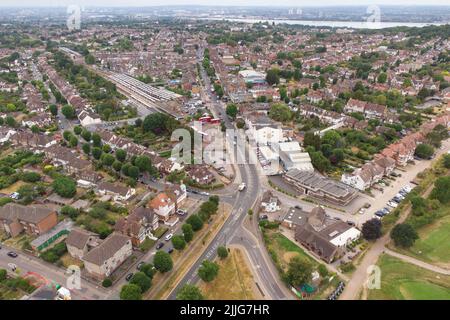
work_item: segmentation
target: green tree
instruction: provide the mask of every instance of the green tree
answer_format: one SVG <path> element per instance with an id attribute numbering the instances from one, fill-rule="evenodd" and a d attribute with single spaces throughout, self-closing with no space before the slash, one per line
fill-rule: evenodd
<path id="1" fill-rule="evenodd" d="M 81 126 L 76 125 L 75 127 L 74 125 L 73 131 L 76 135 L 80 135 L 83 130 Z"/>
<path id="2" fill-rule="evenodd" d="M 100 148 L 96 147 L 92 148 L 92 153 L 93 157 L 97 160 L 99 160 L 102 155 L 102 150 Z"/>
<path id="3" fill-rule="evenodd" d="M 142 294 L 141 289 L 138 285 L 134 284 L 127 284 L 123 286 L 122 287 L 120 293 L 120 299 L 123 300 L 142 300 Z"/>
<path id="4" fill-rule="evenodd" d="M 72 147 L 76 147 L 78 144 L 78 139 L 74 136 L 72 135 L 69 140 L 69 145 Z"/>
<path id="5" fill-rule="evenodd" d="M 135 284 L 136 285 L 140 288 L 142 293 L 146 292 L 151 287 L 152 283 L 152 279 L 149 277 L 143 272 L 139 272 L 135 273 L 130 281 L 131 284 Z"/>
<path id="6" fill-rule="evenodd" d="M 56 105 L 54 104 L 50 104 L 49 106 L 49 110 L 52 115 L 52 116 L 56 116 L 58 113 L 58 109 Z"/>
<path id="7" fill-rule="evenodd" d="M 128 176 L 136 180 L 137 178 L 138 180 L 139 174 L 139 168 L 136 166 L 131 165 L 128 169 Z"/>
<path id="8" fill-rule="evenodd" d="M 434 154 L 434 147 L 428 144 L 422 143 L 417 146 L 415 150 L 415 155 L 420 158 L 424 159 L 428 159 L 430 157 Z"/>
<path id="9" fill-rule="evenodd" d="M 186 247 L 186 242 L 183 236 L 181 235 L 175 235 L 174 237 L 173 235 L 172 241 L 171 239 L 174 248 L 177 250 L 181 251 L 182 250 Z"/>
<path id="10" fill-rule="evenodd" d="M 152 170 L 152 164 L 150 158 L 147 156 L 143 156 L 137 156 L 134 163 L 139 169 L 139 172 L 143 173 L 145 172 L 149 172 L 149 174 Z"/>
<path id="11" fill-rule="evenodd" d="M 87 130 L 83 130 L 81 133 L 81 135 L 85 141 L 90 142 L 90 141 L 92 137 L 92 136 L 91 132 Z"/>
<path id="12" fill-rule="evenodd" d="M 68 105 L 64 105 L 61 110 L 62 114 L 68 119 L 74 119 L 76 117 L 75 110 L 72 106 Z"/>
<path id="13" fill-rule="evenodd" d="M 101 161 L 103 165 L 110 166 L 114 163 L 115 159 L 113 155 L 107 153 L 103 153 L 101 156 Z"/>
<path id="14" fill-rule="evenodd" d="M 224 246 L 219 246 L 217 250 L 217 253 L 220 258 L 223 259 L 227 258 L 228 254 L 228 251 L 226 247 Z"/>
<path id="15" fill-rule="evenodd" d="M 292 118 L 292 113 L 290 109 L 286 104 L 282 103 L 277 103 L 272 105 L 269 111 L 269 116 L 273 119 L 277 121 L 284 122 L 290 121 Z"/>
<path id="16" fill-rule="evenodd" d="M 238 108 L 235 103 L 234 105 L 232 102 L 232 104 L 228 104 L 226 108 L 226 114 L 232 118 L 233 119 L 235 119 L 238 113 Z"/>
<path id="17" fill-rule="evenodd" d="M 127 152 L 124 150 L 122 149 L 118 149 L 115 151 L 115 155 L 118 161 L 123 162 L 125 161 L 127 156 Z"/>
<path id="18" fill-rule="evenodd" d="M 157 251 L 154 257 L 153 263 L 155 268 L 160 272 L 165 273 L 173 269 L 173 262 L 171 256 L 167 252 L 163 251 Z"/>
<path id="19" fill-rule="evenodd" d="M 110 153 L 112 150 L 110 145 L 106 144 L 105 143 L 102 147 L 102 151 L 105 153 Z"/>
<path id="20" fill-rule="evenodd" d="M 198 274 L 201 279 L 206 282 L 211 282 L 217 275 L 219 270 L 219 266 L 215 263 L 208 260 L 204 260 L 198 270 Z"/>
<path id="21" fill-rule="evenodd" d="M 120 171 L 122 167 L 122 163 L 120 161 L 116 160 L 112 165 L 113 169 L 118 172 Z"/>
<path id="22" fill-rule="evenodd" d="M 183 223 L 182 229 L 185 242 L 189 242 L 192 241 L 194 234 L 194 232 L 191 224 L 185 223 L 184 225 Z"/>
<path id="23" fill-rule="evenodd" d="M 100 147 L 101 145 L 101 138 L 99 134 L 97 133 L 93 133 L 91 139 L 92 137 L 93 145 L 96 147 Z"/>
<path id="24" fill-rule="evenodd" d="M 436 180 L 434 184 L 434 188 L 430 196 L 431 199 L 436 199 L 443 204 L 446 204 L 450 202 L 450 176 L 443 176 L 445 177 L 440 177 Z"/>
<path id="25" fill-rule="evenodd" d="M 109 278 L 105 278 L 102 282 L 102 286 L 106 288 L 110 287 L 112 284 L 112 280 Z"/>
<path id="26" fill-rule="evenodd" d="M 82 148 L 83 152 L 87 155 L 89 155 L 91 150 L 91 147 L 89 143 L 84 143 L 82 146 Z"/>
<path id="27" fill-rule="evenodd" d="M 6 280 L 7 276 L 7 271 L 4 269 L 0 269 L 0 282 L 4 282 L 2 281 Z"/>
<path id="28" fill-rule="evenodd" d="M 153 264 L 149 263 L 147 263 L 142 266 L 140 270 L 142 272 L 146 275 L 151 279 L 152 279 L 155 273 L 155 270 Z"/>
<path id="29" fill-rule="evenodd" d="M 387 74 L 385 72 L 381 72 L 378 76 L 377 81 L 379 83 L 386 83 L 387 79 Z"/>
<path id="30" fill-rule="evenodd" d="M 406 248 L 407 248 L 411 247 L 418 238 L 419 238 L 417 233 L 412 226 L 406 223 L 401 223 L 403 224 L 398 224 L 392 229 L 391 234 L 390 233 L 392 239 L 393 239 L 396 246 L 400 246 Z"/>
<path id="31" fill-rule="evenodd" d="M 374 218 L 365 222 L 362 226 L 362 234 L 365 240 L 375 240 L 381 237 L 382 233 L 382 225 L 380 220 L 375 218 Z"/>
<path id="32" fill-rule="evenodd" d="M 311 263 L 307 260 L 298 256 L 294 256 L 290 261 L 288 265 L 288 269 L 286 274 L 286 278 L 291 285 L 297 287 L 301 286 L 310 282 L 312 277 L 313 267 Z"/>
<path id="33" fill-rule="evenodd" d="M 309 131 L 305 133 L 304 138 L 303 145 L 305 148 L 309 146 L 315 147 L 313 148 L 316 150 L 320 150 L 321 146 L 321 140 L 319 135 L 316 135 L 313 131 Z"/>
<path id="34" fill-rule="evenodd" d="M 55 178 L 52 184 L 53 189 L 56 193 L 62 197 L 67 198 L 72 198 L 76 193 L 76 183 L 72 178 L 65 176 L 61 176 L 59 177 Z"/>
<path id="35" fill-rule="evenodd" d="M 445 156 L 444 154 L 443 163 L 444 167 L 448 169 L 450 169 L 450 154 L 446 154 Z"/>
<path id="36" fill-rule="evenodd" d="M 267 71 L 266 76 L 266 82 L 271 85 L 278 84 L 280 81 L 279 74 L 279 70 L 277 69 L 271 69 Z"/>
<path id="37" fill-rule="evenodd" d="M 192 227 L 193 231 L 197 231 L 201 229 L 203 226 L 203 220 L 196 214 L 192 214 L 186 221 L 186 223 L 190 224 Z"/>
<path id="38" fill-rule="evenodd" d="M 179 300 L 204 300 L 204 298 L 200 290 L 197 286 L 188 284 L 185 284 L 180 290 L 177 294 L 176 299 Z"/>

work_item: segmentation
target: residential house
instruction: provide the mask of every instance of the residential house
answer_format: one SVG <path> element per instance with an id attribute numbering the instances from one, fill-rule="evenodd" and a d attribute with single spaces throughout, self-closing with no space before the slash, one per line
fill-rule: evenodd
<path id="1" fill-rule="evenodd" d="M 94 247 L 98 246 L 99 242 L 98 235 L 80 228 L 74 228 L 70 232 L 65 241 L 69 254 L 73 257 L 77 259 L 82 260 L 83 256 L 89 252 Z"/>
<path id="2" fill-rule="evenodd" d="M 102 280 L 111 275 L 126 259 L 132 255 L 132 244 L 131 240 L 128 236 L 114 232 L 105 239 L 102 243 L 85 254 L 82 259 L 85 268 L 89 275 L 100 280 Z"/>
<path id="3" fill-rule="evenodd" d="M 57 223 L 57 214 L 55 210 L 42 206 L 35 205 L 25 206 L 14 203 L 9 203 L 0 208 L 0 229 L 4 230 L 10 237 L 15 237 L 24 232 L 30 235 L 40 235 L 52 229 Z"/>
<path id="4" fill-rule="evenodd" d="M 120 233 L 126 235 L 131 238 L 133 246 L 138 246 L 147 239 L 145 238 L 156 239 L 152 233 L 158 228 L 159 224 L 158 220 L 158 216 L 151 208 L 139 207 L 133 210 L 129 215 L 118 220 L 115 225 L 115 231 Z"/>
<path id="5" fill-rule="evenodd" d="M 281 201 L 276 197 L 274 196 L 270 190 L 267 190 L 263 195 L 261 202 L 261 207 L 265 209 L 263 210 L 266 212 L 275 212 L 280 210 Z"/>
<path id="6" fill-rule="evenodd" d="M 100 183 L 99 183 L 97 187 L 97 192 L 101 195 L 108 195 L 112 196 L 113 200 L 117 202 L 126 201 L 136 193 L 136 191 L 134 188 L 130 188 L 120 185 L 104 181 Z"/>

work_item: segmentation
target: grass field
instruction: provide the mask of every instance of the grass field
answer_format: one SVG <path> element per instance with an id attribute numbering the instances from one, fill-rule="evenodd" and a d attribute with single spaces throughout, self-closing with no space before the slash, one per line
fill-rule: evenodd
<path id="1" fill-rule="evenodd" d="M 450 265 L 450 215 L 449 215 L 436 221 L 430 225 L 420 229 L 418 233 L 420 238 L 416 242 L 410 249 L 412 255 L 425 261 L 449 267 Z"/>
<path id="2" fill-rule="evenodd" d="M 381 287 L 378 291 L 377 289 L 369 290 L 368 299 L 373 300 L 450 300 L 450 276 L 444 276 L 402 261 L 396 258 L 386 255 L 382 255 L 377 264 L 381 270 Z"/>
<path id="3" fill-rule="evenodd" d="M 231 249 L 231 252 L 226 259 L 217 261 L 220 267 L 218 275 L 216 279 L 209 283 L 201 282 L 200 288 L 207 300 L 252 300 L 256 298 L 254 292 L 254 283 L 253 276 L 246 261 L 242 251 L 238 249 Z"/>
<path id="4" fill-rule="evenodd" d="M 287 266 L 291 258 L 295 256 L 299 256 L 308 260 L 316 267 L 318 266 L 318 263 L 312 258 L 301 248 L 282 234 L 278 232 L 269 231 L 266 234 L 268 238 L 268 246 L 269 252 L 274 260 L 274 253 L 277 257 L 275 258 L 283 269 L 287 268 Z"/>

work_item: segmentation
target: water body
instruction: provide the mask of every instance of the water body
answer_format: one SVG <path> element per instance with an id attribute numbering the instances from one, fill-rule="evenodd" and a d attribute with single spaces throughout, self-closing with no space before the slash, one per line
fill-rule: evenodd
<path id="1" fill-rule="evenodd" d="M 267 22 L 270 24 L 279 24 L 300 25 L 320 27 L 346 28 L 363 29 L 379 29 L 396 27 L 400 26 L 411 27 L 422 27 L 432 25 L 440 25 L 449 24 L 444 22 L 434 23 L 425 23 L 403 22 L 383 22 L 349 21 L 324 21 L 302 20 L 289 20 L 267 19 L 245 18 L 228 18 L 213 17 L 209 18 L 196 18 L 202 20 L 226 20 L 235 22 L 254 23 L 263 22 Z"/>

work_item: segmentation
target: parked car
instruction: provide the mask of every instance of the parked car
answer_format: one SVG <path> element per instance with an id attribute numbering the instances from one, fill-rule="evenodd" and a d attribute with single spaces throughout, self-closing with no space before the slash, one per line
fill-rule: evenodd
<path id="1" fill-rule="evenodd" d="M 385 214 L 386 215 L 385 213 L 379 210 L 375 212 L 375 215 L 381 218 L 382 216 L 383 218 Z"/>
<path id="2" fill-rule="evenodd" d="M 177 214 L 182 216 L 186 214 L 187 212 L 185 210 L 179 209 L 177 210 Z"/>
<path id="3" fill-rule="evenodd" d="M 164 244 L 165 243 L 161 242 L 157 244 L 156 248 L 157 250 L 161 249 L 164 245 Z"/>
<path id="4" fill-rule="evenodd" d="M 131 273 L 129 274 L 125 277 L 125 279 L 128 283 L 132 278 L 134 274 L 133 273 Z"/>
<path id="5" fill-rule="evenodd" d="M 299 210 L 302 210 L 302 207 L 298 205 L 295 205 L 295 208 Z"/>
<path id="6" fill-rule="evenodd" d="M 170 254 L 174 251 L 174 248 L 172 247 L 166 252 Z"/>
<path id="7" fill-rule="evenodd" d="M 137 266 L 137 270 L 141 270 L 142 266 L 146 263 L 143 261 L 141 261 Z"/>
<path id="8" fill-rule="evenodd" d="M 12 258 L 17 258 L 18 256 L 18 254 L 14 252 L 11 251 L 7 253 L 8 256 Z"/>
<path id="9" fill-rule="evenodd" d="M 397 203 L 393 201 L 390 201 L 386 204 L 389 206 L 393 208 L 395 208 L 399 205 Z"/>
<path id="10" fill-rule="evenodd" d="M 268 219 L 268 215 L 267 215 L 263 214 L 265 215 L 260 215 L 259 219 L 262 220 L 267 220 Z"/>
<path id="11" fill-rule="evenodd" d="M 170 233 L 165 236 L 165 240 L 168 241 L 173 237 L 173 233 Z"/>

